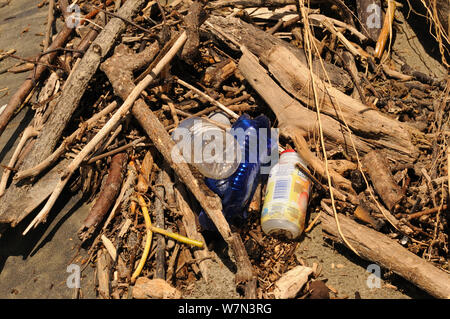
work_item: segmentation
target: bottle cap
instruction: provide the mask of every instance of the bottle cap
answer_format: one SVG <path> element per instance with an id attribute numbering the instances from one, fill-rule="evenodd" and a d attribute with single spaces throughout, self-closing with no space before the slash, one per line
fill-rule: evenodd
<path id="1" fill-rule="evenodd" d="M 285 153 L 292 152 L 296 153 L 295 152 L 295 150 L 291 149 L 288 149 L 284 150 L 284 151 L 279 154 L 281 155 Z"/>
<path id="2" fill-rule="evenodd" d="M 280 153 L 280 158 L 281 158 L 283 154 L 287 154 L 285 156 L 292 159 L 294 157 L 298 163 L 299 162 L 303 167 L 307 168 L 307 165 L 303 158 L 296 152 L 292 149 L 288 149 Z M 291 154 L 293 155 L 290 155 Z"/>

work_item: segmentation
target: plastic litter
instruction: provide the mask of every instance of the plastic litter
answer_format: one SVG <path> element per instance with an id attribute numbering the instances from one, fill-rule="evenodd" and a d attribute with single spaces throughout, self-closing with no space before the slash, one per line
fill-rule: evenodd
<path id="1" fill-rule="evenodd" d="M 246 219 L 248 206 L 253 196 L 257 186 L 262 176 L 267 176 L 267 174 L 261 174 L 261 167 L 269 165 L 273 165 L 273 154 L 278 154 L 278 141 L 270 132 L 270 121 L 266 116 L 261 115 L 252 120 L 248 114 L 244 114 L 237 119 L 232 128 L 231 133 L 237 140 L 239 144 L 242 156 L 242 160 L 236 171 L 230 177 L 223 179 L 216 179 L 206 178 L 205 181 L 209 188 L 217 194 L 222 200 L 223 212 L 228 222 L 238 224 L 239 220 Z M 203 228 L 213 231 L 217 229 L 203 210 L 199 216 L 199 221 Z"/>
<path id="2" fill-rule="evenodd" d="M 303 159 L 293 150 L 287 150 L 281 153 L 279 163 L 272 168 L 269 176 L 263 208 L 261 216 L 261 224 L 263 232 L 269 235 L 291 239 L 297 238 L 304 230 L 306 213 L 311 187 L 311 181 L 296 167 L 296 163 L 300 163 L 303 167 L 308 168 Z"/>
<path id="3" fill-rule="evenodd" d="M 178 148 L 186 161 L 194 166 L 206 177 L 217 179 L 227 178 L 235 172 L 240 162 L 241 156 L 240 149 L 234 137 L 223 129 L 205 119 L 197 117 L 192 117 L 181 122 L 176 130 L 172 133 L 172 137 L 177 143 Z M 224 121 L 223 115 L 218 117 L 213 117 L 212 120 L 221 123 Z"/>

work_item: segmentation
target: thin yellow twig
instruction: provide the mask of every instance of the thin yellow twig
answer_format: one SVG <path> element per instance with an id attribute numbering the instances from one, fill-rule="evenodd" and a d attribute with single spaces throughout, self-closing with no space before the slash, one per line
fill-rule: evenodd
<path id="1" fill-rule="evenodd" d="M 164 229 L 153 226 L 151 226 L 151 230 L 156 233 L 158 233 L 166 236 L 183 243 L 195 246 L 201 248 L 203 248 L 203 242 L 202 242 L 195 240 L 189 238 L 176 233 L 170 232 Z"/>
<path id="2" fill-rule="evenodd" d="M 153 233 L 151 229 L 152 227 L 151 220 L 148 211 L 146 203 L 144 199 L 141 195 L 138 195 L 138 198 L 140 206 L 144 216 L 146 228 L 147 230 L 147 236 L 145 245 L 144 250 L 138 265 L 131 278 L 131 282 L 134 283 L 136 279 L 140 274 L 144 266 L 148 256 L 150 249 L 152 241 L 152 235 Z"/>

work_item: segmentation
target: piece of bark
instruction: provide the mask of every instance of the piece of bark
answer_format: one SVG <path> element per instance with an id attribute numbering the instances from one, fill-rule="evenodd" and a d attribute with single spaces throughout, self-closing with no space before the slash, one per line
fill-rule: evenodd
<path id="1" fill-rule="evenodd" d="M 383 267 L 399 275 L 417 286 L 436 298 L 450 298 L 450 275 L 432 265 L 432 264 L 412 253 L 402 246 L 385 235 L 360 224 L 343 215 L 339 214 L 338 216 L 342 233 L 345 237 L 362 257 Z M 338 232 L 335 219 L 331 216 L 326 214 L 321 214 L 321 220 L 322 228 L 333 240 L 342 243 L 342 240 Z"/>
<path id="2" fill-rule="evenodd" d="M 138 180 L 136 186 L 136 191 L 137 191 L 144 194 L 147 193 L 149 186 L 150 180 L 150 175 L 153 168 L 153 164 L 154 162 L 153 157 L 150 150 L 148 151 L 147 151 L 141 164 L 139 176 L 138 174 Z"/>
<path id="3" fill-rule="evenodd" d="M 100 249 L 97 254 L 97 269 L 98 289 L 99 297 L 102 299 L 110 299 L 110 294 L 109 261 L 109 256 L 106 249 Z"/>
<path id="4" fill-rule="evenodd" d="M 46 32 L 45 34 L 43 48 L 44 52 L 47 50 L 50 44 L 52 39 L 52 35 L 53 25 L 55 17 L 54 12 L 55 4 L 55 0 L 49 0 L 48 11 L 48 15 L 46 28 Z"/>
<path id="5" fill-rule="evenodd" d="M 161 279 L 149 279 L 145 277 L 138 277 L 136 282 L 132 289 L 132 294 L 133 298 L 138 299 L 180 299 L 182 296 L 181 292 L 163 280 Z"/>
<path id="6" fill-rule="evenodd" d="M 104 218 L 107 213 L 114 203 L 122 185 L 124 168 L 125 168 L 127 161 L 127 153 L 119 153 L 112 157 L 112 158 L 107 178 L 101 189 L 95 202 L 78 233 L 79 238 L 84 241 L 90 238 Z"/>
<path id="7" fill-rule="evenodd" d="M 177 204 L 175 196 L 174 185 L 170 176 L 171 175 L 173 174 L 169 166 L 165 163 L 164 163 L 162 167 L 162 184 L 164 185 L 165 195 L 165 200 L 169 208 L 176 208 Z"/>
<path id="8" fill-rule="evenodd" d="M 288 299 L 295 298 L 301 288 L 305 285 L 308 280 L 309 275 L 313 272 L 312 268 L 299 265 L 282 275 L 275 283 L 274 295 L 276 299 Z"/>
<path id="9" fill-rule="evenodd" d="M 281 47 L 288 49 L 295 57 L 298 60 L 305 65 L 307 60 L 303 51 L 287 42 L 257 28 L 256 27 L 237 18 L 225 18 L 217 16 L 210 16 L 206 21 L 204 27 L 215 37 L 224 42 L 232 49 L 239 51 L 239 49 L 226 38 L 230 36 L 233 40 L 241 45 L 245 45 L 248 50 L 257 56 L 264 56 L 274 48 Z M 338 67 L 325 61 L 324 62 L 326 73 L 325 73 L 319 60 L 315 59 L 313 63 L 313 70 L 321 79 L 326 80 L 328 75 L 333 86 L 340 90 L 344 91 L 352 87 L 352 81 L 348 74 Z M 209 27 L 210 23 L 213 27 Z"/>
<path id="10" fill-rule="evenodd" d="M 381 28 L 383 24 L 383 17 L 381 8 L 382 8 L 380 0 L 356 0 L 358 18 L 360 22 L 362 32 L 371 39 L 376 42 L 379 36 Z"/>
<path id="11" fill-rule="evenodd" d="M 308 290 L 310 294 L 307 298 L 308 299 L 330 299 L 329 290 L 324 281 L 320 280 L 314 280 L 316 281 L 312 281 L 309 285 L 309 289 Z"/>
<path id="12" fill-rule="evenodd" d="M 24 147 L 29 139 L 37 136 L 38 132 L 33 126 L 28 126 L 24 130 L 19 142 L 7 166 L 9 167 L 3 170 L 3 174 L 0 181 L 0 197 L 2 197 L 5 191 L 11 173 Z"/>
<path id="13" fill-rule="evenodd" d="M 187 195 L 184 186 L 179 183 L 178 182 L 174 188 L 175 197 L 179 210 L 182 215 L 182 221 L 187 237 L 200 241 L 204 243 L 204 249 L 195 249 L 193 253 L 196 259 L 201 260 L 198 264 L 200 270 L 205 281 L 208 282 L 209 278 L 209 268 L 211 260 L 206 258 L 211 257 L 207 249 L 206 243 L 201 233 L 197 229 L 196 218 L 194 213 L 189 205 L 185 199 Z"/>
<path id="14" fill-rule="evenodd" d="M 395 181 L 385 155 L 378 151 L 374 150 L 364 156 L 362 162 L 364 168 L 368 174 L 376 192 L 381 198 L 388 209 L 388 210 L 392 211 L 395 206 L 404 198 L 404 193 L 399 185 Z"/>
<path id="15" fill-rule="evenodd" d="M 364 205 L 358 205 L 354 211 L 353 215 L 359 220 L 369 224 L 373 226 L 372 227 L 378 231 L 379 231 L 381 227 L 381 224 L 376 220 L 372 217 Z"/>
<path id="16" fill-rule="evenodd" d="M 100 62 L 107 54 L 118 36 L 125 28 L 125 23 L 120 19 L 116 18 L 112 18 L 89 48 L 78 65 L 69 76 L 57 101 L 57 105 L 49 117 L 32 148 L 19 170 L 28 169 L 38 164 L 51 154 L 58 142 L 73 113 L 77 107 L 92 77 L 96 71 Z M 14 184 L 7 189 L 3 199 L 0 203 L 0 223 L 18 223 L 26 216 L 25 212 L 16 209 L 17 203 L 21 201 L 26 194 L 30 186 L 28 185 L 21 186 Z M 145 2 L 144 0 L 128 0 L 117 13 L 124 18 L 131 18 Z M 55 40 L 50 47 L 59 43 Z"/>
<path id="17" fill-rule="evenodd" d="M 154 278 L 157 278 L 165 280 L 166 276 L 166 272 L 165 267 L 166 266 L 165 251 L 166 247 L 165 236 L 161 234 L 154 234 L 157 242 L 155 257 L 156 264 L 155 269 Z M 160 198 L 164 198 L 164 186 L 155 186 L 154 213 L 155 211 L 155 226 L 165 230 L 164 215 L 164 211 L 163 204 Z M 156 179 L 156 184 L 160 185 L 163 183 L 162 172 L 160 171 Z"/>
<path id="18" fill-rule="evenodd" d="M 237 67 L 233 60 L 229 59 L 226 59 L 223 61 L 215 64 L 207 68 L 203 77 L 203 82 L 208 86 L 218 89 L 222 83 L 230 77 L 236 71 Z"/>
<path id="19" fill-rule="evenodd" d="M 347 81 L 351 81 L 350 77 L 339 68 L 325 64 L 324 72 L 320 63 L 316 62 L 312 66 L 319 101 L 321 101 L 321 112 L 343 123 L 344 119 L 352 131 L 361 135 L 361 141 L 355 140 L 356 148 L 366 153 L 373 148 L 385 148 L 391 157 L 406 162 L 411 162 L 417 157 L 418 151 L 413 142 L 416 136 L 423 136 L 418 130 L 406 124 L 390 118 L 376 110 L 367 107 L 360 102 L 346 95 L 341 91 L 349 85 L 341 85 Z M 206 23 L 210 32 L 227 43 L 231 47 L 236 46 L 227 41 L 230 37 L 234 42 L 245 46 L 252 53 L 259 57 L 283 88 L 296 98 L 314 108 L 314 96 L 311 90 L 311 79 L 305 56 L 301 51 L 239 19 L 211 16 Z M 286 117 L 278 120 L 290 123 L 294 122 L 291 116 L 297 113 L 297 110 L 290 112 L 286 112 Z M 342 144 L 349 153 L 353 152 L 351 141 L 347 138 Z M 339 123 L 335 123 L 334 127 L 339 129 L 335 134 L 347 134 L 345 128 Z M 248 75 L 252 75 L 252 69 L 248 69 Z M 330 81 L 331 85 L 328 84 L 326 72 Z M 322 127 L 327 127 L 325 122 Z"/>
<path id="20" fill-rule="evenodd" d="M 127 264 L 119 254 L 119 258 L 117 258 L 117 267 L 118 277 L 123 280 L 124 280 L 130 276 L 131 276 L 131 271 L 128 267 Z M 131 224 L 131 221 L 130 222 Z"/>

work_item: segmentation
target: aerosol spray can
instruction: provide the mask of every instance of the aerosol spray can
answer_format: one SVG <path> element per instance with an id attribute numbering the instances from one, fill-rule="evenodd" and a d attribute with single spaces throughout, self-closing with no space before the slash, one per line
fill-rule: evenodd
<path id="1" fill-rule="evenodd" d="M 271 170 L 269 176 L 261 219 L 262 230 L 268 235 L 290 239 L 296 239 L 304 230 L 307 207 L 311 188 L 311 180 L 296 166 L 297 162 L 307 170 L 307 166 L 303 159 L 293 150 L 289 149 L 281 153 L 279 161 Z"/>

